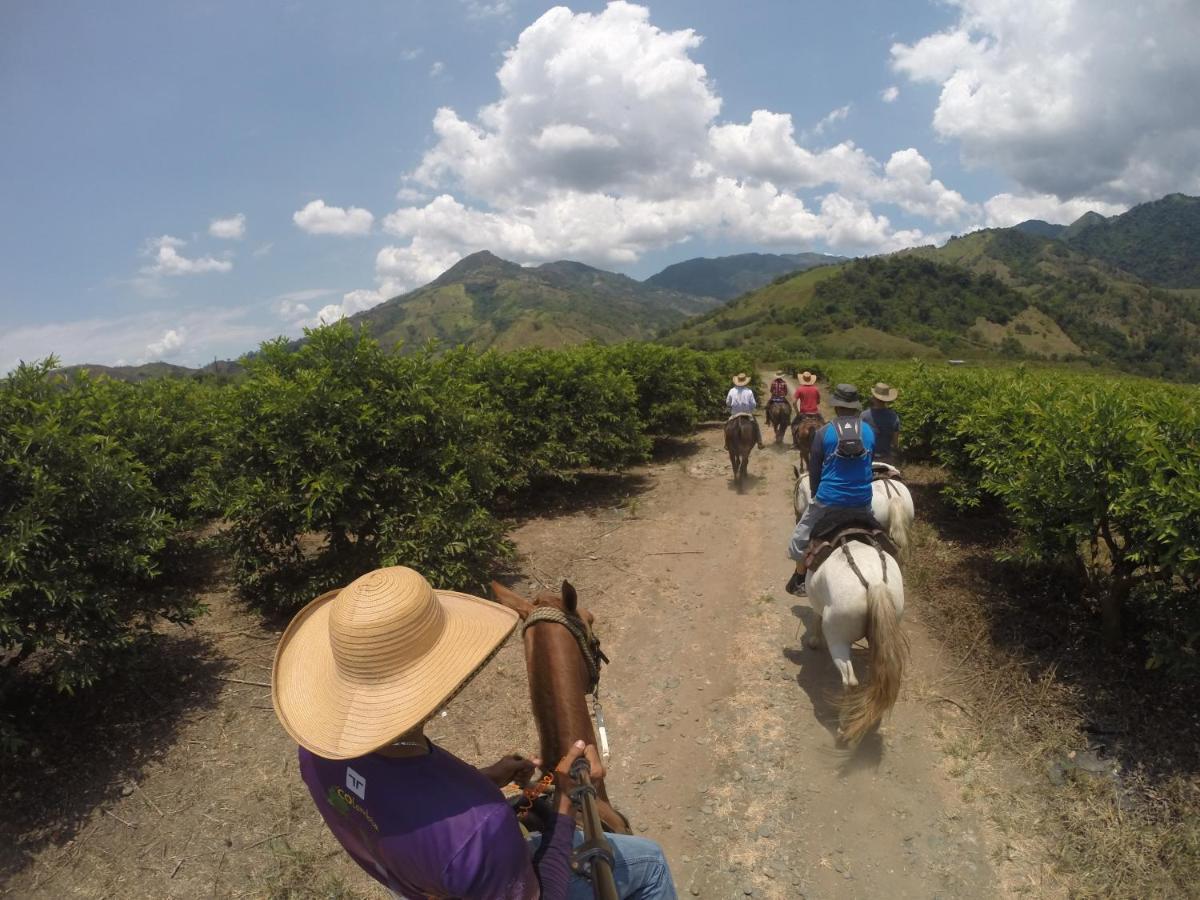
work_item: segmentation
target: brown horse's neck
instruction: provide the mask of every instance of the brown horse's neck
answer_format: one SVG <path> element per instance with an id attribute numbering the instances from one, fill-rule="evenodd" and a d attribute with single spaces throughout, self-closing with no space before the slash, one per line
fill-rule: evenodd
<path id="1" fill-rule="evenodd" d="M 526 657 L 533 712 L 539 733 L 542 758 L 546 764 L 552 766 L 566 754 L 568 748 L 578 739 L 594 744 L 595 736 L 586 703 L 587 677 L 580 648 L 567 628 L 546 621 L 528 629 L 525 634 Z"/>
<path id="2" fill-rule="evenodd" d="M 554 767 L 574 742 L 581 739 L 590 744 L 596 744 L 596 739 L 586 700 L 588 677 L 580 647 L 568 629 L 553 622 L 543 622 L 525 630 L 524 642 L 533 713 L 539 734 L 541 755 L 545 766 Z"/>

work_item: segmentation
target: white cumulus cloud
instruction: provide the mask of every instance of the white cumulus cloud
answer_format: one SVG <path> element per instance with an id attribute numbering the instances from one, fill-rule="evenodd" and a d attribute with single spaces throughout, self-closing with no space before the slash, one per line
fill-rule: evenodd
<path id="1" fill-rule="evenodd" d="M 783 248 L 816 247 L 859 253 L 893 249 L 930 239 L 919 228 L 897 225 L 875 205 L 888 205 L 946 226 L 973 224 L 982 211 L 934 176 L 929 162 L 914 149 L 901 149 L 882 162 L 849 141 L 814 146 L 798 137 L 790 115 L 761 108 L 746 121 L 720 121 L 722 101 L 705 67 L 692 57 L 703 38 L 690 29 L 667 31 L 653 25 L 646 7 L 616 0 L 597 13 L 576 13 L 565 7 L 553 7 L 525 29 L 498 68 L 498 97 L 469 118 L 445 106 L 433 116 L 433 145 L 404 179 L 399 208 L 382 219 L 383 230 L 398 240 L 377 254 L 375 302 L 431 279 L 467 253 L 484 248 L 525 264 L 567 257 L 615 267 L 633 263 L 645 253 L 698 238 L 769 244 Z M 823 132 L 850 114 L 850 106 L 833 109 L 820 127 Z"/>
<path id="2" fill-rule="evenodd" d="M 1200 192 L 1200 6 L 1193 0 L 947 0 L 958 9 L 959 20 L 949 29 L 891 49 L 893 67 L 915 81 L 941 84 L 941 93 L 932 122 L 942 137 L 959 140 L 968 163 L 995 166 L 1012 177 L 1031 195 L 1053 195 L 1061 199 L 1089 197 L 1119 205 L 1154 198 L 1170 191 Z"/>
<path id="3" fill-rule="evenodd" d="M 293 214 L 293 220 L 298 227 L 310 234 L 328 234 L 346 236 L 366 235 L 370 232 L 374 222 L 374 215 L 366 209 L 355 207 L 344 208 L 326 205 L 322 198 L 310 202 L 303 208 Z"/>
<path id="4" fill-rule="evenodd" d="M 146 355 L 151 360 L 157 360 L 169 355 L 183 346 L 184 340 L 184 329 L 169 329 L 157 340 L 146 346 Z"/>
<path id="5" fill-rule="evenodd" d="M 886 103 L 893 103 L 899 96 L 899 88 L 895 84 L 884 89 L 880 94 L 881 100 Z"/>
<path id="6" fill-rule="evenodd" d="M 151 257 L 152 262 L 140 270 L 142 275 L 153 278 L 160 276 L 177 276 L 215 272 L 227 273 L 233 269 L 233 263 L 228 260 L 221 260 L 208 256 L 197 258 L 188 258 L 179 253 L 179 248 L 186 246 L 186 241 L 166 234 L 158 238 L 148 241 L 143 250 L 143 254 Z"/>
<path id="7" fill-rule="evenodd" d="M 211 221 L 209 227 L 209 234 L 214 237 L 225 239 L 240 239 L 244 236 L 246 218 L 244 214 L 239 213 L 227 218 L 219 218 Z"/>

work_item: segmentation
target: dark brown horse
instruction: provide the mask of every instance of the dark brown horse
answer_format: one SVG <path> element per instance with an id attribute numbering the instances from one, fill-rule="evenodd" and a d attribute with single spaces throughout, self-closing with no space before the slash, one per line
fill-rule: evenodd
<path id="1" fill-rule="evenodd" d="M 578 606 L 577 595 L 572 585 L 564 580 L 561 596 L 546 592 L 540 594 L 531 602 L 496 582 L 492 583 L 493 598 L 514 611 L 525 621 L 537 608 L 549 608 L 564 614 L 571 625 L 567 626 L 551 620 L 538 621 L 524 629 L 524 644 L 532 708 L 540 739 L 540 754 L 545 766 L 554 767 L 574 742 L 581 739 L 590 744 L 596 744 L 596 737 L 586 698 L 592 686 L 593 679 L 577 633 L 592 641 L 591 627 L 595 619 L 589 611 Z M 595 783 L 600 801 L 600 814 L 606 829 L 617 833 L 632 834 L 628 820 L 610 804 L 603 781 Z"/>
<path id="2" fill-rule="evenodd" d="M 725 446 L 729 454 L 737 487 L 741 490 L 750 455 L 757 443 L 757 430 L 754 420 L 747 415 L 737 415 L 728 420 L 724 426 Z"/>
<path id="3" fill-rule="evenodd" d="M 800 451 L 801 456 L 799 466 L 801 472 L 807 471 L 808 461 L 814 437 L 823 423 L 823 419 L 819 416 L 806 415 L 797 417 L 792 427 L 792 436 L 794 448 Z"/>
<path id="4" fill-rule="evenodd" d="M 787 401 L 779 402 L 772 400 L 768 405 L 766 411 L 767 424 L 775 429 L 775 444 L 781 443 L 791 420 L 791 406 Z"/>

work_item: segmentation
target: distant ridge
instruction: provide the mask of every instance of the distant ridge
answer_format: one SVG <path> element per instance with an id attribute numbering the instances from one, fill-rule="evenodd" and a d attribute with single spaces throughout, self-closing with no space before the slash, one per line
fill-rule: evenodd
<path id="1" fill-rule="evenodd" d="M 699 257 L 671 265 L 647 279 L 645 283 L 686 293 L 707 295 L 723 300 L 729 300 L 765 285 L 782 275 L 801 271 L 818 266 L 841 262 L 847 258 L 825 254 L 805 252 L 793 254 L 747 253 L 713 258 Z"/>
<path id="2" fill-rule="evenodd" d="M 1067 226 L 1049 223 L 1042 220 L 1032 219 L 1019 223 L 1012 227 L 1016 230 L 1026 233 L 1044 237 L 1056 238 L 1065 230 Z"/>

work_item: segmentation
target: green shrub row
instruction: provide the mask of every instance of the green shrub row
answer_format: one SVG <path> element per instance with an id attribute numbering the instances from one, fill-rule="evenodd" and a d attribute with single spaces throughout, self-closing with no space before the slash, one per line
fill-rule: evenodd
<path id="1" fill-rule="evenodd" d="M 509 550 L 497 509 L 511 508 L 546 478 L 569 479 L 584 469 L 618 469 L 646 458 L 656 438 L 688 434 L 700 420 L 720 415 L 731 372 L 753 369 L 746 356 L 637 344 L 479 353 L 464 349 L 396 356 L 345 323 L 312 331 L 298 350 L 281 341 L 265 343 L 246 363 L 246 375 L 228 384 L 169 378 L 136 384 L 53 374 L 54 359 L 20 367 L 0 384 L 0 697 L 10 677 L 26 659 L 63 691 L 97 680 L 107 663 L 161 617 L 185 622 L 200 610 L 187 591 L 169 589 L 174 544 L 214 519 L 220 523 L 236 582 L 250 602 L 265 609 L 289 610 L 377 565 L 410 564 L 444 587 L 477 587 Z"/>
<path id="2" fill-rule="evenodd" d="M 1021 536 L 1020 557 L 1030 561 L 1067 563 L 1076 574 L 1083 593 L 1097 603 L 1106 638 L 1114 645 L 1122 641 L 1129 604 L 1138 603 L 1139 619 L 1149 620 L 1150 665 L 1169 664 L 1194 668 L 1200 637 L 1200 390 L 1145 380 L 1029 368 L 957 369 L 948 366 L 918 363 L 910 365 L 839 364 L 832 373 L 836 380 L 869 384 L 882 379 L 902 389 L 896 408 L 903 420 L 906 453 L 928 456 L 947 467 L 952 477 L 945 494 L 959 508 L 977 507 L 989 498 L 1000 505 Z"/>

